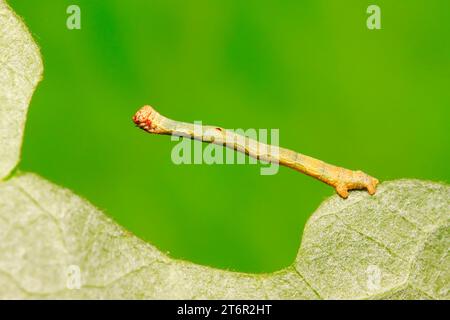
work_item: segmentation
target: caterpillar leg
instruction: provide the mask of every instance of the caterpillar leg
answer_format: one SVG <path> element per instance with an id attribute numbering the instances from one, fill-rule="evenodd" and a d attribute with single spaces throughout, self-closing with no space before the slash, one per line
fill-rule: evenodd
<path id="1" fill-rule="evenodd" d="M 349 171 L 348 173 L 340 176 L 337 182 L 331 184 L 335 187 L 337 193 L 343 198 L 347 198 L 349 195 L 349 190 L 362 190 L 366 189 L 370 195 L 374 195 L 376 192 L 376 187 L 380 181 L 377 179 L 372 177 L 361 171 Z"/>

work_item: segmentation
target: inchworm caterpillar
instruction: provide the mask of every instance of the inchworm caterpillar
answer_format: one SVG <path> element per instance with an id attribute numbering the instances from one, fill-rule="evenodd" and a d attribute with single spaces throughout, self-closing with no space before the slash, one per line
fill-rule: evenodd
<path id="1" fill-rule="evenodd" d="M 243 152 L 254 158 L 266 161 L 278 163 L 313 177 L 335 188 L 336 192 L 343 198 L 347 198 L 349 194 L 348 190 L 361 189 L 367 189 L 368 193 L 372 195 L 376 193 L 376 187 L 379 182 L 377 179 L 372 177 L 361 171 L 354 171 L 328 164 L 320 160 L 286 149 L 268 145 L 237 134 L 229 130 L 214 126 L 201 126 L 200 130 L 196 130 L 196 125 L 177 121 L 169 119 L 161 115 L 150 106 L 144 106 L 134 115 L 133 120 L 136 125 L 147 132 L 157 134 L 182 136 L 201 141 L 215 144 L 225 146 L 240 152 Z"/>

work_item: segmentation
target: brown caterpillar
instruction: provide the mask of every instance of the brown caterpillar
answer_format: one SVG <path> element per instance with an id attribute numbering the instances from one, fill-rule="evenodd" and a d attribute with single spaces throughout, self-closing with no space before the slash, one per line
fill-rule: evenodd
<path id="1" fill-rule="evenodd" d="M 138 127 L 150 133 L 181 136 L 205 142 L 212 143 L 228 147 L 237 151 L 246 153 L 251 157 L 279 164 L 293 169 L 315 178 L 335 188 L 336 192 L 343 198 L 347 198 L 349 194 L 348 190 L 365 189 L 372 195 L 376 193 L 376 187 L 379 182 L 378 179 L 372 177 L 361 171 L 354 171 L 344 168 L 332 165 L 305 155 L 290 150 L 269 145 L 239 135 L 229 130 L 214 126 L 202 126 L 200 130 L 195 130 L 195 125 L 193 124 L 175 121 L 167 118 L 161 115 L 150 106 L 144 106 L 134 115 L 133 120 Z"/>

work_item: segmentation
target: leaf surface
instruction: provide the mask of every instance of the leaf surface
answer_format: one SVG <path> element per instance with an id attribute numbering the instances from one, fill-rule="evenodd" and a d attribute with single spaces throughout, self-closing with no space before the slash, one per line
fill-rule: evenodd
<path id="1" fill-rule="evenodd" d="M 43 70 L 42 62 L 38 48 L 22 21 L 17 17 L 3 0 L 0 0 L 0 180 L 8 176 L 17 165 L 19 161 L 22 141 L 27 110 L 32 95 L 41 77 Z"/>
<path id="2" fill-rule="evenodd" d="M 247 274 L 215 269 L 171 258 L 126 231 L 89 203 L 68 190 L 55 185 L 34 174 L 21 174 L 0 185 L 0 297 L 5 298 L 175 298 L 272 299 L 365 298 L 425 298 L 448 299 L 450 261 L 448 256 L 449 234 L 450 187 L 442 184 L 411 180 L 401 180 L 382 184 L 376 196 L 371 197 L 363 192 L 354 192 L 347 201 L 333 195 L 315 212 L 306 226 L 302 243 L 296 262 L 284 270 L 271 274 Z M 80 281 L 81 289 L 73 289 L 70 284 L 74 277 Z M 70 274 L 72 266 L 78 267 L 79 274 Z"/>

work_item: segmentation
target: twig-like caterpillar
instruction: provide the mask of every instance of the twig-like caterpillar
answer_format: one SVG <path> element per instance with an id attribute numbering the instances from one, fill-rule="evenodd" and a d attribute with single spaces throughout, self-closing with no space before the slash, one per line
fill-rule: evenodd
<path id="1" fill-rule="evenodd" d="M 379 182 L 377 179 L 372 177 L 361 171 L 354 171 L 328 164 L 320 160 L 286 149 L 268 145 L 239 135 L 234 132 L 215 126 L 201 126 L 201 130 L 195 130 L 196 125 L 172 120 L 161 115 L 150 106 L 144 106 L 134 115 L 133 120 L 138 127 L 150 133 L 181 136 L 228 147 L 237 151 L 245 153 L 254 158 L 283 165 L 313 177 L 335 188 L 336 192 L 343 198 L 347 198 L 349 194 L 348 190 L 363 189 L 367 189 L 368 193 L 372 195 L 376 193 L 376 187 Z"/>

